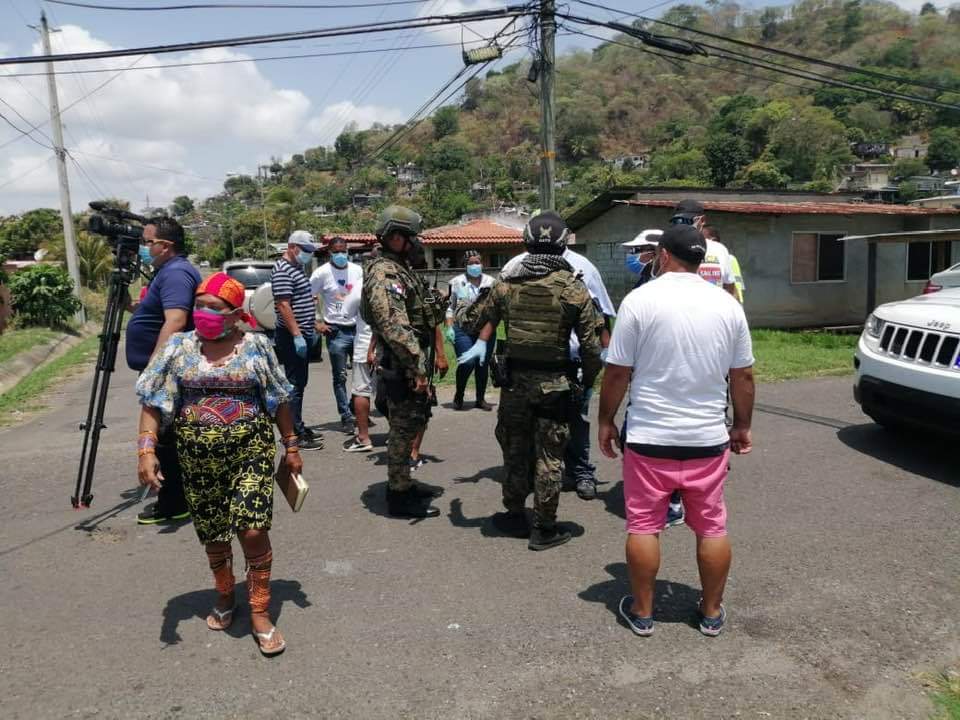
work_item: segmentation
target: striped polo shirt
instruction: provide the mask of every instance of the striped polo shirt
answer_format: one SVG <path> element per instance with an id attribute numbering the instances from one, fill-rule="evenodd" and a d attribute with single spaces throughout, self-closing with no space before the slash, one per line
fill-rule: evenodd
<path id="1" fill-rule="evenodd" d="M 315 306 L 310 283 L 308 279 L 300 266 L 290 263 L 285 257 L 281 257 L 273 267 L 271 278 L 272 293 L 275 302 L 286 299 L 290 301 L 294 317 L 303 336 L 308 337 L 315 334 Z M 282 315 L 277 311 L 277 326 L 286 328 Z"/>

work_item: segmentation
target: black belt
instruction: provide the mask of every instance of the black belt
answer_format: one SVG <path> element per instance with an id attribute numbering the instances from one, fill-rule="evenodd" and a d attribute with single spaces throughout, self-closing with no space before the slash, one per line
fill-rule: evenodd
<path id="1" fill-rule="evenodd" d="M 521 371 L 566 372 L 570 366 L 569 360 L 558 361 L 526 360 L 514 358 L 508 358 L 508 362 L 511 369 Z"/>

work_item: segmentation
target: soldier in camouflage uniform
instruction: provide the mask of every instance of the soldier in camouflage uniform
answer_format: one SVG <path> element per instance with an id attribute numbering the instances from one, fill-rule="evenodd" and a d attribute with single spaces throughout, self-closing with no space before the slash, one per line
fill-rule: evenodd
<path id="1" fill-rule="evenodd" d="M 431 410 L 431 382 L 434 371 L 436 329 L 444 314 L 446 304 L 412 271 L 410 255 L 419 251 L 420 215 L 406 208 L 391 205 L 381 216 L 376 232 L 383 253 L 366 266 L 362 292 L 361 313 L 377 338 L 376 344 L 381 353 L 379 382 L 383 382 L 387 391 L 390 429 L 387 448 L 388 476 L 386 495 L 388 511 L 393 516 L 420 518 L 439 516 L 439 510 L 428 503 L 433 491 L 417 484 L 411 479 L 409 460 L 414 439 L 426 426 Z"/>
<path id="2" fill-rule="evenodd" d="M 503 502 L 508 512 L 494 515 L 494 523 L 508 534 L 529 538 L 529 549 L 544 550 L 570 540 L 570 533 L 556 528 L 556 516 L 561 486 L 563 454 L 569 437 L 569 414 L 579 410 L 585 388 L 591 388 L 601 368 L 599 335 L 604 321 L 597 311 L 588 290 L 562 255 L 569 229 L 556 213 L 546 212 L 533 217 L 523 232 L 529 256 L 494 285 L 478 313 L 479 322 L 485 322 L 475 346 L 457 360 L 461 363 L 482 355 L 501 320 L 506 326 L 505 366 L 510 377 L 501 390 L 496 436 L 504 454 Z M 571 331 L 579 336 L 582 367 L 582 385 L 578 385 L 569 360 L 569 341 Z M 531 488 L 534 494 L 534 526 L 528 529 L 524 505 Z"/>

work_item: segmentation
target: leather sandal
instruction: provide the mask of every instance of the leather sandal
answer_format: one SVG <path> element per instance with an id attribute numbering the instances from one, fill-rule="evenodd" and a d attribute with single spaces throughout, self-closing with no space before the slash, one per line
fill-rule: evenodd
<path id="1" fill-rule="evenodd" d="M 236 608 L 236 603 L 234 602 L 233 606 L 225 610 L 218 610 L 216 607 L 212 608 L 211 612 L 206 619 L 207 625 L 210 630 L 217 631 L 222 631 L 228 629 L 231 625 L 233 621 Z"/>
<path id="2" fill-rule="evenodd" d="M 277 655 L 281 653 L 285 650 L 286 646 L 284 639 L 275 626 L 269 632 L 263 633 L 253 631 L 253 635 L 263 656 L 269 657 Z"/>

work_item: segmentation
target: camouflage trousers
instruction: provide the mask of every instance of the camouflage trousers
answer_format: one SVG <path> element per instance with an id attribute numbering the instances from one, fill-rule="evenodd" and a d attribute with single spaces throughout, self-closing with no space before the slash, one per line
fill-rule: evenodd
<path id="1" fill-rule="evenodd" d="M 425 394 L 410 393 L 403 401 L 396 401 L 388 398 L 389 422 L 390 427 L 387 446 L 388 488 L 395 491 L 402 492 L 409 490 L 412 484 L 409 460 L 414 440 L 417 434 L 426 428 L 430 409 L 429 397 Z"/>
<path id="2" fill-rule="evenodd" d="M 564 453 L 570 432 L 565 410 L 569 400 L 569 385 L 564 375 L 555 373 L 514 371 L 512 375 L 512 386 L 501 390 L 496 435 L 504 456 L 504 471 L 502 487 L 503 503 L 507 510 L 512 512 L 523 511 L 527 495 L 534 493 L 534 527 L 549 528 L 555 524 L 562 479 Z"/>

